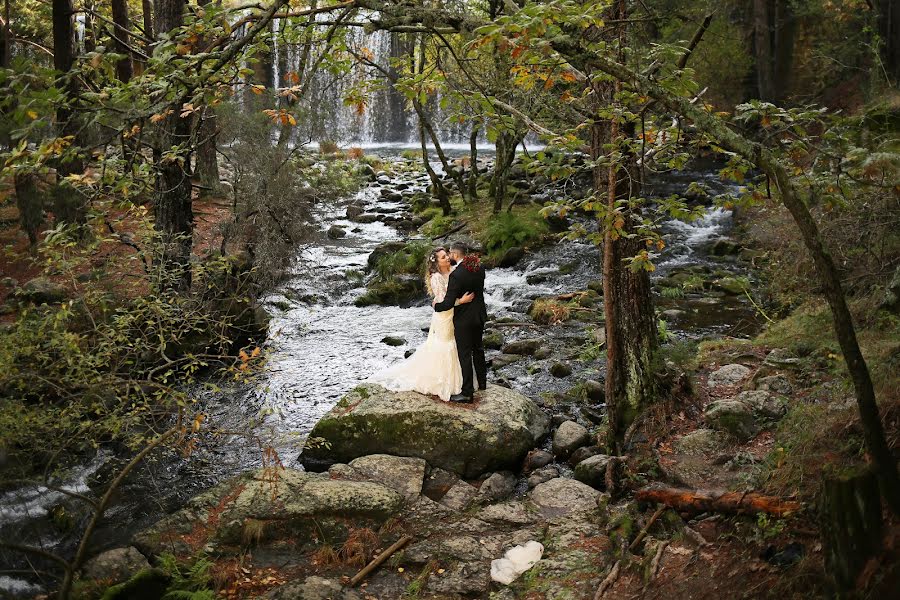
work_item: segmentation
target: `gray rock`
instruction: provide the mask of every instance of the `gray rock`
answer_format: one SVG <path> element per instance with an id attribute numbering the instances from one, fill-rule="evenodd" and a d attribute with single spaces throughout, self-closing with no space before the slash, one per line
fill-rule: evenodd
<path id="1" fill-rule="evenodd" d="M 550 347 L 544 346 L 539 348 L 534 352 L 533 357 L 538 360 L 544 360 L 548 358 L 552 355 L 552 351 Z"/>
<path id="2" fill-rule="evenodd" d="M 64 285 L 56 283 L 45 277 L 36 277 L 23 285 L 18 291 L 17 295 L 37 304 L 45 303 L 50 304 L 62 302 L 69 295 Z"/>
<path id="3" fill-rule="evenodd" d="M 421 493 L 426 469 L 426 462 L 418 458 L 402 457 L 380 454 L 357 458 L 350 462 L 350 467 L 367 478 L 381 484 L 398 492 L 408 500 L 413 500 Z"/>
<path id="4" fill-rule="evenodd" d="M 150 565 L 146 558 L 135 548 L 131 546 L 106 551 L 90 559 L 84 566 L 82 570 L 82 578 L 108 581 L 111 585 L 123 582 L 129 579 L 138 572 L 144 569 L 149 569 Z"/>
<path id="5" fill-rule="evenodd" d="M 735 385 L 739 383 L 749 375 L 751 371 L 748 367 L 738 364 L 729 364 L 721 367 L 709 375 L 708 380 L 708 385 L 710 388 L 722 385 Z"/>
<path id="6" fill-rule="evenodd" d="M 517 354 L 501 354 L 491 359 L 491 368 L 498 369 L 504 367 L 517 362 L 522 359 L 522 356 Z"/>
<path id="7" fill-rule="evenodd" d="M 459 536 L 436 540 L 427 539 L 409 546 L 404 553 L 404 560 L 414 564 L 424 564 L 432 560 L 458 560 L 467 561 L 482 560 L 484 551 L 476 538 L 469 536 Z"/>
<path id="8" fill-rule="evenodd" d="M 528 477 L 527 483 L 529 488 L 533 488 L 552 479 L 559 477 L 559 473 L 558 468 L 552 465 L 549 465 L 536 470 Z"/>
<path id="9" fill-rule="evenodd" d="M 749 440 L 757 434 L 759 429 L 751 407 L 744 403 L 734 400 L 719 400 L 710 404 L 705 411 L 704 419 L 709 426 L 717 430 L 722 431 L 741 441 Z"/>
<path id="10" fill-rule="evenodd" d="M 450 567 L 442 574 L 435 576 L 429 577 L 426 586 L 428 592 L 447 595 L 455 594 L 467 596 L 486 594 L 490 587 L 490 566 L 484 562 L 459 562 Z"/>
<path id="11" fill-rule="evenodd" d="M 534 449 L 528 453 L 525 459 L 523 467 L 523 472 L 530 473 L 551 463 L 554 459 L 552 454 L 544 450 Z"/>
<path id="12" fill-rule="evenodd" d="M 710 429 L 699 429 L 685 435 L 675 442 L 675 449 L 680 453 L 688 455 L 705 455 L 716 451 L 720 449 L 724 440 L 720 432 Z"/>
<path id="13" fill-rule="evenodd" d="M 268 600 L 362 600 L 363 596 L 354 590 L 343 588 L 338 581 L 317 576 L 309 576 L 302 582 L 292 582 L 274 589 L 265 594 L 264 598 Z"/>
<path id="14" fill-rule="evenodd" d="M 511 472 L 499 472 L 493 474 L 483 481 L 476 497 L 476 502 L 480 504 L 486 504 L 502 500 L 511 495 L 515 489 L 516 479 Z"/>
<path id="15" fill-rule="evenodd" d="M 577 480 L 599 490 L 606 490 L 606 473 L 607 467 L 611 459 L 608 455 L 598 454 L 587 458 L 576 465 L 574 475 Z"/>
<path id="16" fill-rule="evenodd" d="M 473 502 L 478 494 L 478 490 L 464 481 L 460 480 L 448 490 L 439 503 L 455 511 L 465 511 Z"/>
<path id="17" fill-rule="evenodd" d="M 685 313 L 685 311 L 678 309 L 668 309 L 660 312 L 660 317 L 666 321 L 672 323 L 677 322 Z"/>
<path id="18" fill-rule="evenodd" d="M 760 378 L 756 383 L 756 388 L 759 390 L 769 391 L 780 394 L 788 395 L 793 393 L 793 388 L 789 380 L 782 375 L 773 375 Z"/>
<path id="19" fill-rule="evenodd" d="M 332 480 L 328 475 L 288 469 L 257 469 L 223 482 L 190 500 L 184 508 L 166 517 L 134 537 L 134 545 L 145 554 L 157 554 L 167 551 L 191 551 L 190 547 L 184 547 L 183 536 L 200 528 L 205 530 L 206 542 L 220 552 L 237 551 L 249 544 L 286 539 L 314 540 L 323 530 L 336 536 L 347 528 L 342 524 L 348 519 L 363 522 L 381 523 L 398 513 L 404 501 L 401 495 L 380 484 L 361 481 Z"/>
<path id="20" fill-rule="evenodd" d="M 780 419 L 787 413 L 787 402 L 781 397 L 773 396 L 770 392 L 762 390 L 755 390 L 753 391 L 744 391 L 737 395 L 734 400 L 745 404 L 751 407 L 755 415 L 767 419 Z"/>
<path id="21" fill-rule="evenodd" d="M 456 472 L 465 477 L 473 478 L 487 472 L 517 467 L 524 456 L 548 430 L 549 419 L 535 403 L 518 392 L 491 383 L 479 396 L 479 402 L 463 406 L 439 401 L 415 392 L 390 392 L 377 385 L 365 384 L 351 391 L 314 426 L 309 438 L 330 443 L 330 449 L 324 443 L 308 444 L 302 455 L 304 465 L 315 467 L 373 454 L 388 454 L 421 458 L 433 466 Z"/>
<path id="22" fill-rule="evenodd" d="M 589 432 L 584 427 L 573 421 L 566 421 L 560 425 L 554 434 L 553 439 L 552 447 L 554 455 L 559 457 L 566 458 L 573 452 L 580 447 L 588 444 L 590 440 Z"/>
<path id="23" fill-rule="evenodd" d="M 569 465 L 574 466 L 593 456 L 603 454 L 602 450 L 599 446 L 594 445 L 590 446 L 583 446 L 573 452 L 567 461 Z"/>
<path id="24" fill-rule="evenodd" d="M 791 354 L 787 349 L 777 348 L 770 351 L 762 364 L 769 366 L 787 368 L 797 368 L 801 365 L 801 360 Z"/>
<path id="25" fill-rule="evenodd" d="M 568 364 L 557 362 L 552 364 L 550 368 L 550 372 L 554 377 L 561 378 L 566 377 L 572 374 L 572 368 Z"/>
<path id="26" fill-rule="evenodd" d="M 881 303 L 881 308 L 896 314 L 900 313 L 900 265 L 895 270 L 895 271 L 891 280 L 886 287 L 884 296 Z"/>
<path id="27" fill-rule="evenodd" d="M 503 353 L 507 354 L 528 355 L 533 355 L 537 349 L 541 347 L 544 343 L 544 341 L 540 339 L 525 339 L 507 343 L 502 349 Z"/>
<path id="28" fill-rule="evenodd" d="M 555 478 L 536 486 L 530 493 L 531 498 L 546 518 L 565 516 L 577 512 L 593 511 L 597 506 L 597 501 L 600 496 L 600 492 L 589 486 L 573 479 L 563 478 Z"/>
<path id="29" fill-rule="evenodd" d="M 357 217 L 365 212 L 365 207 L 357 204 L 352 204 L 347 206 L 346 213 L 346 218 L 349 220 L 353 220 Z"/>
<path id="30" fill-rule="evenodd" d="M 524 525 L 533 523 L 538 520 L 538 516 L 529 510 L 525 503 L 515 501 L 487 506 L 478 512 L 477 517 L 482 520 L 491 523 L 515 525 Z"/>
<path id="31" fill-rule="evenodd" d="M 486 334 L 483 338 L 483 344 L 484 348 L 489 349 L 500 349 L 503 345 L 504 341 L 503 336 L 500 332 L 493 331 Z"/>
<path id="32" fill-rule="evenodd" d="M 345 229 L 337 225 L 332 225 L 327 231 L 327 237 L 331 239 L 338 239 L 346 237 L 347 234 Z"/>
<path id="33" fill-rule="evenodd" d="M 438 468 L 432 468 L 425 478 L 423 486 L 422 493 L 433 500 L 440 500 L 459 480 L 459 475 L 455 473 Z"/>

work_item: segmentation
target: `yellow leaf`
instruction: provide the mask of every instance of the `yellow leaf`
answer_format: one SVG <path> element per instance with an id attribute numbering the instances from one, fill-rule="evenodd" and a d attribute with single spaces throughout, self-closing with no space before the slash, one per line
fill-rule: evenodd
<path id="1" fill-rule="evenodd" d="M 263 85 L 256 84 L 251 86 L 251 90 L 254 94 L 259 95 L 260 95 L 264 92 L 265 88 Z"/>

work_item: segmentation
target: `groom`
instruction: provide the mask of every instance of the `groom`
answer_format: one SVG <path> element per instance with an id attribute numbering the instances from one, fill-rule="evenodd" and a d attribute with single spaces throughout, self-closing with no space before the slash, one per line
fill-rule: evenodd
<path id="1" fill-rule="evenodd" d="M 456 260 L 456 267 L 449 276 L 448 288 L 444 300 L 434 306 L 434 311 L 441 312 L 455 308 L 453 320 L 458 354 L 463 378 L 461 393 L 449 397 L 452 402 L 472 402 L 474 393 L 473 376 L 473 361 L 480 391 L 486 389 L 487 381 L 487 371 L 483 341 L 484 328 L 487 318 L 484 293 L 485 272 L 477 255 L 471 253 L 466 245 L 458 241 L 450 246 L 451 259 Z M 472 302 L 454 307 L 455 302 L 469 291 L 476 294 Z"/>

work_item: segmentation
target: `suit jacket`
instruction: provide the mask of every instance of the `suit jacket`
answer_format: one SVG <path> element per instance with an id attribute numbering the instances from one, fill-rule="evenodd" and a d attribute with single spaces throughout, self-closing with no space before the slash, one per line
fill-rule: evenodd
<path id="1" fill-rule="evenodd" d="M 484 292 L 485 270 L 480 264 L 476 271 L 470 271 L 461 263 L 449 276 L 447 292 L 443 301 L 434 306 L 434 311 L 441 312 L 453 309 L 456 301 L 468 292 L 473 292 L 477 295 L 472 302 L 456 306 L 453 319 L 455 326 L 474 325 L 484 325 L 487 320 L 487 313 L 484 298 Z"/>

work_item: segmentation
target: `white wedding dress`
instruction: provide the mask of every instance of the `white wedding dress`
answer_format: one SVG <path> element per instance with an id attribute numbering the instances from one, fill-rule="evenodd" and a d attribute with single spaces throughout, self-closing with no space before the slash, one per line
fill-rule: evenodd
<path id="1" fill-rule="evenodd" d="M 368 382 L 379 384 L 392 391 L 413 391 L 437 396 L 446 401 L 454 394 L 460 393 L 462 385 L 462 376 L 454 334 L 453 315 L 452 309 L 444 312 L 433 312 L 427 339 L 411 356 L 399 363 L 377 373 L 368 379 Z M 446 294 L 448 283 L 448 276 L 435 272 L 430 279 L 431 289 L 437 303 L 443 300 Z"/>

